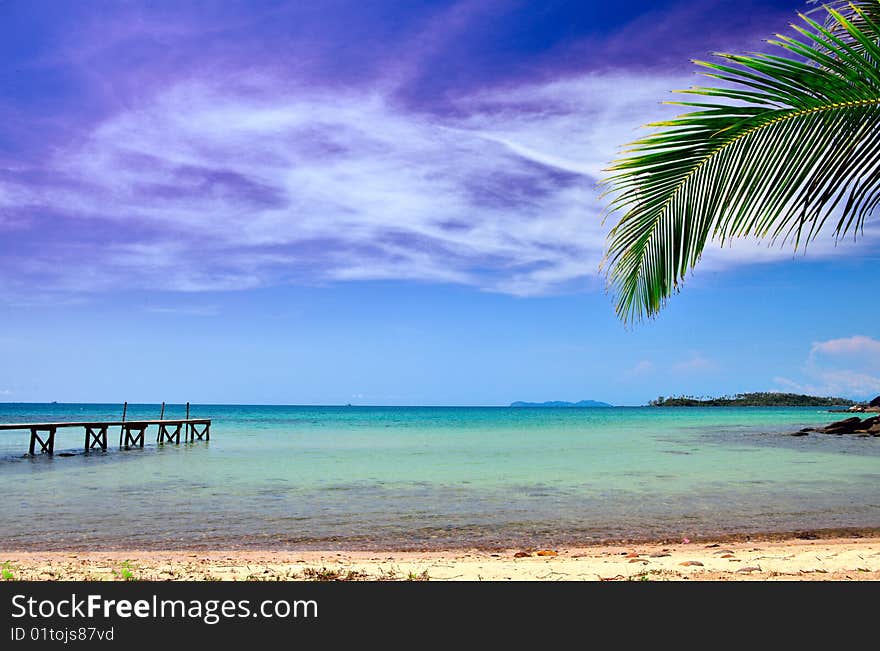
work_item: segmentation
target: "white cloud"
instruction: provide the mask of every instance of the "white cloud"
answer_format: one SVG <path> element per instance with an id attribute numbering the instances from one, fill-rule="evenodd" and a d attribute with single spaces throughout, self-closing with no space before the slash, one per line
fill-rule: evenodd
<path id="1" fill-rule="evenodd" d="M 872 397 L 880 393 L 880 378 L 869 374 L 843 370 L 834 371 L 830 370 L 818 370 L 811 373 L 812 381 L 799 382 L 783 377 L 774 377 L 774 382 L 785 391 L 803 393 L 813 395 L 853 398 L 859 398 Z"/>
<path id="2" fill-rule="evenodd" d="M 856 335 L 813 343 L 803 370 L 804 380 L 798 381 L 783 377 L 774 378 L 775 383 L 786 390 L 814 394 L 861 398 L 870 398 L 880 393 L 880 378 L 875 374 L 880 362 L 880 341 L 867 336 Z"/>
<path id="3" fill-rule="evenodd" d="M 649 360 L 641 360 L 634 366 L 630 373 L 637 376 L 641 375 L 645 375 L 651 373 L 655 370 L 655 365 Z"/>
<path id="4" fill-rule="evenodd" d="M 26 206 L 68 216 L 58 231 L 75 228 L 79 241 L 45 245 L 47 258 L 7 258 L 0 270 L 0 286 L 18 287 L 36 277 L 44 287 L 62 291 L 105 290 L 121 286 L 188 291 L 248 289 L 282 283 L 397 279 L 466 284 L 485 290 L 527 296 L 573 288 L 592 289 L 603 285 L 597 272 L 608 227 L 600 222 L 603 208 L 595 182 L 620 145 L 639 136 L 638 125 L 677 109 L 657 106 L 668 90 L 687 84 L 682 78 L 610 73 L 493 90 L 458 99 L 456 112 L 445 117 L 414 112 L 400 106 L 381 93 L 319 93 L 258 76 L 236 84 L 197 82 L 179 85 L 145 103 L 115 115 L 49 162 L 59 183 L 30 190 L 26 185 L 0 181 L 0 203 L 8 207 Z M 731 249 L 707 251 L 703 266 L 709 269 L 792 257 L 790 251 L 736 243 Z M 94 231 L 132 234 L 130 242 L 88 241 L 94 220 L 114 225 Z M 812 255 L 833 255 L 837 251 L 812 248 Z"/>
<path id="5" fill-rule="evenodd" d="M 145 312 L 153 314 L 163 314 L 202 317 L 212 317 L 217 316 L 221 313 L 219 306 L 213 305 L 190 305 L 168 306 L 159 306 L 149 305 L 144 307 Z"/>
<path id="6" fill-rule="evenodd" d="M 673 364 L 671 368 L 674 372 L 683 373 L 690 373 L 710 371 L 717 368 L 717 364 L 710 360 L 699 354 L 693 354 L 690 358 Z"/>
<path id="7" fill-rule="evenodd" d="M 823 355 L 838 356 L 842 355 L 849 356 L 853 355 L 866 357 L 876 362 L 880 362 L 880 340 L 875 339 L 864 335 L 856 335 L 851 337 L 834 339 L 826 341 L 814 343 L 810 352 L 811 356 Z"/>

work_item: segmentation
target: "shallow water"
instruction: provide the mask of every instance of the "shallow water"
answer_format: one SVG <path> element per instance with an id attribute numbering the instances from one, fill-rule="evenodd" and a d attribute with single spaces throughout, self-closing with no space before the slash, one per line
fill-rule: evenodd
<path id="1" fill-rule="evenodd" d="M 145 450 L 118 451 L 118 430 L 111 431 L 109 452 L 82 454 L 82 429 L 58 430 L 55 457 L 26 458 L 28 431 L 0 432 L 0 490 L 5 497 L 0 549 L 140 548 L 413 548 L 581 543 L 620 538 L 712 535 L 737 532 L 880 526 L 880 438 L 820 435 L 793 438 L 783 433 L 842 418 L 818 408 L 617 408 L 571 409 L 317 407 L 220 406 L 194 406 L 192 416 L 214 418 L 210 443 L 157 446 L 155 426 L 148 431 Z M 120 419 L 119 405 L 6 404 L 0 404 L 0 422 Z M 128 419 L 157 418 L 158 405 L 130 405 Z M 170 406 L 166 417 L 182 417 L 182 406 Z"/>

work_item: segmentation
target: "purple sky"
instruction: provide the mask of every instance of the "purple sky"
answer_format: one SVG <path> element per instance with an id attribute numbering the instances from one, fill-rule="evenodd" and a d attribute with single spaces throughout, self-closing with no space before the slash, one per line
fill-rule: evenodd
<path id="1" fill-rule="evenodd" d="M 527 298 L 596 295 L 603 287 L 597 271 L 607 230 L 595 181 L 621 145 L 638 136 L 638 126 L 674 109 L 658 105 L 673 90 L 696 82 L 689 59 L 725 49 L 752 50 L 794 18 L 802 3 L 738 0 L 620 3 L 478 1 L 470 2 L 72 2 L 0 0 L 0 310 L 66 305 L 101 307 L 126 292 L 133 297 L 161 293 L 164 306 L 188 295 L 196 312 L 223 313 L 236 294 L 281 288 L 327 288 L 377 281 L 463 287 L 472 292 Z M 708 252 L 700 273 L 707 277 L 747 265 L 791 261 L 790 251 L 743 245 Z M 879 239 L 872 232 L 844 254 L 864 260 Z M 842 253 L 828 240 L 811 248 L 811 260 L 837 259 Z M 806 338 L 800 348 L 804 355 L 815 342 Z"/>
<path id="2" fill-rule="evenodd" d="M 462 283 L 487 290 L 534 296 L 572 286 L 593 287 L 604 234 L 594 182 L 617 148 L 635 135 L 634 128 L 662 111 L 657 105 L 668 90 L 691 82 L 688 58 L 725 45 L 755 46 L 771 24 L 784 26 L 794 3 L 720 2 L 639 3 L 626 9 L 571 3 L 480 2 L 453 3 L 255 2 L 4 2 L 0 152 L 0 206 L 5 258 L 0 273 L 5 298 L 39 291 L 90 292 L 123 287 L 193 291 L 360 279 L 411 279 Z"/>

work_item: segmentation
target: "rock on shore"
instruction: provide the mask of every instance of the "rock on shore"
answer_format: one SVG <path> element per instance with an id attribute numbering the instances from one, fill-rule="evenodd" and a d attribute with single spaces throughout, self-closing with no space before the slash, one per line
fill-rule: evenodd
<path id="1" fill-rule="evenodd" d="M 854 405 L 844 410 L 828 410 L 830 411 L 853 412 L 857 413 L 874 412 L 880 412 L 880 396 L 878 396 L 866 404 Z"/>
<path id="2" fill-rule="evenodd" d="M 857 417 L 851 417 L 835 422 L 823 427 L 809 428 L 804 428 L 796 432 L 792 433 L 792 436 L 805 436 L 812 432 L 821 433 L 842 435 L 843 434 L 854 434 L 875 436 L 880 438 L 880 416 L 875 416 L 863 419 Z"/>

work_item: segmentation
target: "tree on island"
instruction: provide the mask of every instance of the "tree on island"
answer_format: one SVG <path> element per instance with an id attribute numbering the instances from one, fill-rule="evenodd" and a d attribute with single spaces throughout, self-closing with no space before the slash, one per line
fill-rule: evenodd
<path id="1" fill-rule="evenodd" d="M 670 102 L 696 109 L 673 120 L 651 124 L 659 130 L 633 143 L 604 179 L 612 196 L 610 213 L 624 213 L 609 235 L 605 260 L 608 282 L 617 297 L 616 312 L 625 323 L 656 315 L 698 262 L 708 239 L 726 243 L 738 237 L 766 238 L 804 248 L 831 219 L 836 239 L 859 232 L 880 199 L 880 0 L 863 0 L 854 2 L 831 2 L 823 25 L 802 14 L 797 37 L 777 35 L 774 52 L 741 56 L 720 53 L 721 63 L 694 62 L 710 71 L 705 74 L 724 82 L 724 87 L 698 87 L 680 92 L 696 96 L 694 101 Z"/>
<path id="2" fill-rule="evenodd" d="M 799 394 L 772 392 L 739 393 L 733 396 L 711 397 L 701 397 L 687 396 L 667 397 L 661 396 L 654 400 L 650 401 L 649 406 L 660 407 L 689 407 L 702 406 L 706 407 L 727 406 L 739 406 L 786 407 L 805 406 L 816 407 L 849 406 L 854 404 L 852 400 L 836 397 L 822 397 Z"/>

